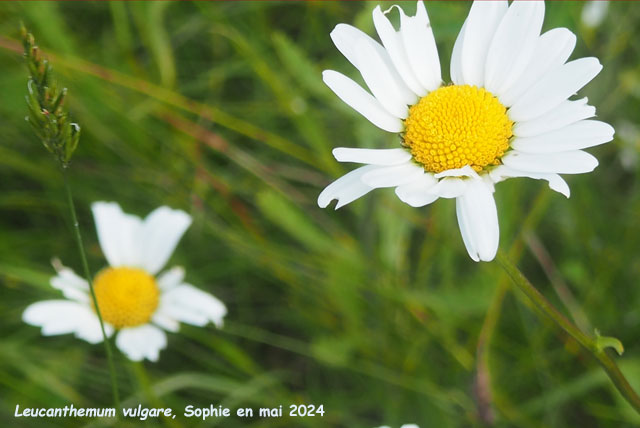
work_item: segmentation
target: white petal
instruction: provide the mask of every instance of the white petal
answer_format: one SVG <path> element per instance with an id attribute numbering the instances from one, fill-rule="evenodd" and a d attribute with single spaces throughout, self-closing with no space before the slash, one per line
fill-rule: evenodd
<path id="1" fill-rule="evenodd" d="M 103 338 L 98 318 L 88 305 L 71 301 L 63 300 L 49 300 L 35 303 L 27 307 L 24 312 L 22 317 L 24 322 L 28 324 L 41 327 L 43 336 L 58 335 L 72 333 L 77 337 L 91 343 L 99 343 Z M 110 325 L 104 325 L 107 335 L 112 334 L 113 330 Z"/>
<path id="2" fill-rule="evenodd" d="M 451 177 L 447 177 L 440 180 L 436 185 L 429 189 L 429 192 L 442 198 L 455 198 L 461 195 L 465 192 L 467 185 L 470 180 Z"/>
<path id="3" fill-rule="evenodd" d="M 179 241 L 191 223 L 191 217 L 183 211 L 179 210 L 175 210 L 165 206 L 162 206 L 150 213 L 145 219 L 141 227 L 141 266 L 151 274 L 155 274 L 162 269 L 173 252 Z"/>
<path id="4" fill-rule="evenodd" d="M 597 159 L 588 153 L 581 151 L 576 151 L 548 154 L 532 154 L 519 152 L 515 150 L 506 154 L 502 159 L 504 164 L 518 170 L 532 172 L 572 174 L 591 172 L 598 164 Z"/>
<path id="5" fill-rule="evenodd" d="M 103 341 L 103 337 L 98 318 L 87 319 L 87 322 L 77 328 L 75 332 L 75 336 L 80 339 L 84 340 L 92 344 L 99 343 Z M 104 324 L 105 334 L 110 338 L 114 331 L 112 326 L 106 323 Z"/>
<path id="6" fill-rule="evenodd" d="M 394 191 L 400 200 L 413 207 L 420 207 L 431 203 L 438 199 L 438 196 L 428 191 L 438 182 L 431 173 L 424 173 L 419 178 L 410 182 L 397 187 Z"/>
<path id="7" fill-rule="evenodd" d="M 401 148 L 393 149 L 374 149 L 346 148 L 341 147 L 333 149 L 332 153 L 338 162 L 351 162 L 375 165 L 395 165 L 405 163 L 411 159 L 411 153 L 407 150 Z"/>
<path id="8" fill-rule="evenodd" d="M 178 332 L 180 326 L 178 321 L 173 318 L 168 314 L 165 314 L 161 307 L 154 313 L 152 318 L 152 322 L 159 327 L 163 328 L 165 330 L 172 332 Z"/>
<path id="9" fill-rule="evenodd" d="M 102 250 L 109 264 L 114 267 L 121 266 L 140 266 L 141 259 L 140 242 L 140 231 L 142 223 L 140 218 L 136 216 L 124 213 L 118 204 L 113 202 L 96 202 L 92 204 L 92 210 L 96 226 L 99 242 Z"/>
<path id="10" fill-rule="evenodd" d="M 508 8 L 508 1 L 475 1 L 472 5 L 468 16 L 465 22 L 466 28 L 461 49 L 461 68 L 464 84 L 480 87 L 484 86 L 484 72 L 487 55 L 490 44 L 497 28 Z"/>
<path id="11" fill-rule="evenodd" d="M 405 83 L 415 94 L 422 97 L 428 92 L 418 81 L 412 69 L 400 35 L 393 27 L 391 23 L 381 10 L 380 5 L 373 10 L 373 19 L 376 30 L 386 50 L 390 57 L 393 64 Z"/>
<path id="12" fill-rule="evenodd" d="M 465 246 L 471 258 L 475 261 L 491 261 L 495 257 L 499 242 L 499 229 L 496 205 L 491 189 L 482 180 L 470 180 L 465 193 L 456 199 L 456 210 L 458 222 Z"/>
<path id="13" fill-rule="evenodd" d="M 116 341 L 117 347 L 131 360 L 136 361 L 140 361 L 146 358 L 147 359 L 154 362 L 158 360 L 159 356 L 159 351 L 165 348 L 167 344 L 166 334 L 160 329 L 150 324 L 146 324 L 138 327 L 124 328 L 117 334 Z"/>
<path id="14" fill-rule="evenodd" d="M 387 112 L 383 107 L 378 100 L 361 87 L 355 82 L 342 74 L 332 70 L 325 70 L 323 73 L 323 80 L 336 95 L 344 102 L 363 116 L 376 126 L 386 131 L 396 133 L 404 130 L 404 126 L 401 120 Z"/>
<path id="15" fill-rule="evenodd" d="M 592 120 L 582 120 L 563 128 L 533 137 L 517 137 L 511 142 L 511 147 L 521 152 L 532 153 L 547 153 L 564 152 L 582 149 L 602 144 L 611 141 L 615 132 L 612 126 L 604 122 Z"/>
<path id="16" fill-rule="evenodd" d="M 377 168 L 373 170 L 369 171 L 362 175 L 361 180 L 364 184 L 372 188 L 379 188 L 394 187 L 411 182 L 419 178 L 424 172 L 423 168 L 411 162 L 408 162 L 403 164 Z"/>
<path id="17" fill-rule="evenodd" d="M 530 63 L 541 30 L 544 17 L 544 2 L 538 1 L 514 1 L 506 12 L 495 33 L 488 51 L 485 69 L 485 88 L 496 95 L 504 94 L 522 74 Z M 470 33 L 469 38 L 474 36 Z"/>
<path id="18" fill-rule="evenodd" d="M 595 77 L 601 71 L 602 67 L 597 58 L 579 58 L 551 71 L 544 76 L 521 96 L 507 112 L 512 121 L 526 121 L 541 116 L 559 105 L 575 93 Z"/>
<path id="19" fill-rule="evenodd" d="M 54 265 L 57 271 L 57 275 L 51 278 L 50 283 L 54 288 L 62 291 L 63 295 L 67 298 L 75 301 L 87 303 L 90 300 L 88 283 L 84 279 L 80 277 L 71 269 L 60 264 L 57 260 Z"/>
<path id="20" fill-rule="evenodd" d="M 179 321 L 199 326 L 203 326 L 210 322 L 214 324 L 219 328 L 222 326 L 224 317 L 227 313 L 226 306 L 218 299 L 209 293 L 203 291 L 189 284 L 183 284 L 163 294 L 161 298 L 160 309 L 163 314 Z"/>
<path id="21" fill-rule="evenodd" d="M 373 189 L 371 188 L 360 181 L 357 185 L 355 184 L 347 189 L 345 191 L 336 204 L 334 209 L 337 210 L 342 207 L 352 202 L 370 192 Z"/>
<path id="22" fill-rule="evenodd" d="M 317 202 L 320 208 L 326 208 L 333 199 L 338 200 L 337 209 L 355 200 L 364 195 L 373 189 L 362 182 L 361 178 L 363 174 L 378 167 L 374 165 L 367 165 L 352 171 L 339 178 L 327 186 L 320 194 Z"/>
<path id="23" fill-rule="evenodd" d="M 466 31 L 466 20 L 462 27 L 454 44 L 450 64 L 450 73 L 452 82 L 457 85 L 464 85 L 464 77 L 462 71 L 462 48 L 465 37 Z"/>
<path id="24" fill-rule="evenodd" d="M 412 101 L 414 95 L 404 84 L 403 80 L 396 70 L 388 53 L 381 45 L 369 36 L 360 30 L 352 26 L 345 24 L 338 24 L 331 33 L 331 37 L 337 47 L 340 51 L 360 72 L 374 94 L 377 95 L 367 80 L 366 74 L 371 74 L 370 66 L 371 62 L 370 57 L 361 62 L 363 49 L 369 52 L 373 52 L 374 62 L 379 60 L 383 63 L 382 67 L 390 80 L 387 84 L 393 84 L 397 85 L 399 91 L 397 95 L 401 98 L 404 96 L 407 100 Z M 414 102 L 408 102 L 410 105 Z"/>
<path id="25" fill-rule="evenodd" d="M 491 171 L 490 176 L 496 183 L 505 179 L 509 178 L 526 177 L 534 179 L 541 179 L 547 181 L 551 189 L 560 193 L 569 199 L 570 195 L 570 189 L 567 183 L 560 175 L 553 173 L 536 173 L 516 170 L 505 165 L 500 165 Z"/>
<path id="26" fill-rule="evenodd" d="M 416 95 L 407 88 L 401 78 L 395 74 L 391 66 L 387 64 L 382 56 L 365 39 L 360 39 L 356 45 L 356 57 L 360 66 L 359 70 L 364 80 L 371 92 L 385 109 L 391 114 L 396 117 L 404 119 L 408 116 L 408 109 L 407 105 L 415 104 L 418 99 Z"/>
<path id="27" fill-rule="evenodd" d="M 468 165 L 466 165 L 461 168 L 451 169 L 443 171 L 434 175 L 435 178 L 454 177 L 461 177 L 480 178 L 477 172 Z"/>
<path id="28" fill-rule="evenodd" d="M 408 58 L 410 64 L 418 80 L 425 89 L 432 91 L 438 88 L 442 83 L 441 72 L 438 52 L 433 33 L 426 9 L 422 1 L 418 1 L 416 15 L 413 17 L 408 17 L 401 8 L 400 13 L 401 22 L 400 31 Z"/>
<path id="29" fill-rule="evenodd" d="M 177 266 L 166 271 L 159 275 L 157 279 L 157 283 L 160 289 L 164 291 L 167 291 L 181 284 L 183 280 L 185 275 L 185 270 L 181 267 Z"/>
<path id="30" fill-rule="evenodd" d="M 338 24 L 330 34 L 331 38 L 338 49 L 352 65 L 358 69 L 361 69 L 356 58 L 356 46 L 359 40 L 363 39 L 367 42 L 383 57 L 388 55 L 383 47 L 371 37 L 357 28 L 347 24 Z"/>
<path id="31" fill-rule="evenodd" d="M 550 71 L 564 64 L 568 59 L 576 44 L 576 37 L 572 32 L 565 28 L 555 28 L 545 33 L 538 38 L 536 49 L 529 65 L 525 73 L 513 84 L 509 90 L 501 94 L 499 98 L 502 104 L 508 107 L 514 104 L 520 96 L 543 76 Z"/>
<path id="32" fill-rule="evenodd" d="M 542 134 L 558 129 L 576 122 L 585 119 L 595 116 L 595 107 L 587 105 L 587 97 L 576 101 L 566 100 L 556 107 L 538 118 L 528 121 L 516 123 L 513 127 L 513 134 L 518 137 L 530 137 Z"/>

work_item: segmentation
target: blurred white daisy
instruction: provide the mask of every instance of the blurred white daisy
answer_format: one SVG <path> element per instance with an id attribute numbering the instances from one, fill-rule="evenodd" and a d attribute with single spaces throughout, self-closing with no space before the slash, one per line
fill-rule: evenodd
<path id="1" fill-rule="evenodd" d="M 600 0 L 592 0 L 585 3 L 582 9 L 581 18 L 582 23 L 586 26 L 590 28 L 595 28 L 601 25 L 606 17 L 608 11 L 609 3 L 608 1 Z"/>
<path id="2" fill-rule="evenodd" d="M 596 76 L 603 67 L 596 58 L 583 58 L 567 62 L 576 44 L 576 36 L 566 28 L 555 28 L 540 35 L 544 16 L 544 2 L 536 1 L 483 1 L 474 2 L 454 45 L 450 69 L 452 84 L 443 85 L 437 48 L 425 6 L 418 0 L 416 16 L 409 17 L 396 5 L 383 12 L 378 5 L 373 12 L 373 21 L 382 45 L 351 25 L 339 24 L 330 35 L 340 52 L 358 69 L 371 94 L 343 74 L 330 70 L 323 71 L 323 80 L 343 101 L 381 129 L 401 135 L 400 147 L 384 149 L 337 148 L 332 151 L 338 161 L 366 164 L 331 183 L 319 196 L 318 205 L 323 208 L 336 198 L 336 210 L 376 188 L 392 187 L 403 202 L 415 207 L 427 205 L 439 198 L 456 198 L 457 219 L 466 249 L 473 260 L 492 261 L 498 248 L 499 230 L 496 206 L 493 196 L 495 183 L 511 177 L 525 177 L 547 180 L 550 187 L 568 197 L 570 188 L 559 175 L 590 172 L 598 165 L 596 158 L 581 150 L 613 140 L 614 129 L 602 121 L 587 120 L 595 115 L 595 108 L 587 104 L 587 99 L 569 100 L 571 96 Z M 395 9 L 400 13 L 400 27 L 397 31 L 385 15 Z"/>
<path id="3" fill-rule="evenodd" d="M 211 322 L 220 328 L 227 311 L 225 305 L 212 295 L 184 282 L 185 271 L 180 267 L 174 267 L 157 275 L 165 265 L 183 234 L 191 223 L 191 217 L 182 211 L 163 206 L 153 211 L 143 220 L 136 216 L 124 213 L 117 203 L 95 202 L 92 207 L 100 245 L 109 265 L 97 274 L 93 281 L 95 293 L 108 337 L 117 331 L 116 345 L 130 359 L 136 361 L 146 359 L 157 362 L 160 350 L 166 348 L 167 340 L 164 330 L 175 332 L 179 330 L 179 322 L 202 326 Z M 73 333 L 79 338 L 92 343 L 102 342 L 103 338 L 87 282 L 70 269 L 58 263 L 56 276 L 51 279 L 51 286 L 60 290 L 68 300 L 48 300 L 35 303 L 27 307 L 23 314 L 23 320 L 30 325 L 42 327 L 42 334 L 46 336 Z"/>
<path id="4" fill-rule="evenodd" d="M 419 428 L 419 426 L 415 424 L 404 424 L 399 428 Z M 390 426 L 386 425 L 378 427 L 379 428 L 391 428 Z"/>

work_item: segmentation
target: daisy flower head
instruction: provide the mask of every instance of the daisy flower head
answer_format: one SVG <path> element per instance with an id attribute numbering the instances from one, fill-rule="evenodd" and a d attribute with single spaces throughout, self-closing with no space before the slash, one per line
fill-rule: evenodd
<path id="1" fill-rule="evenodd" d="M 592 119 L 596 109 L 588 104 L 586 98 L 575 100 L 568 99 L 596 76 L 603 67 L 595 57 L 568 60 L 576 44 L 576 36 L 566 28 L 556 28 L 541 34 L 545 8 L 544 2 L 515 0 L 509 5 L 507 1 L 474 1 L 454 45 L 450 64 L 451 84 L 442 81 L 439 56 L 426 8 L 419 0 L 415 16 L 408 16 L 397 4 L 383 12 L 379 5 L 373 12 L 373 21 L 381 43 L 351 25 L 339 24 L 330 34 L 337 48 L 360 73 L 370 92 L 341 73 L 331 70 L 323 71 L 323 80 L 339 98 L 382 130 L 400 135 L 401 143 L 395 148 L 376 149 L 358 148 L 335 148 L 332 153 L 338 161 L 365 164 L 328 185 L 318 197 L 318 205 L 323 208 L 336 198 L 336 209 L 357 199 L 374 189 L 392 187 L 402 201 L 414 207 L 426 206 L 439 198 L 455 198 L 458 223 L 466 249 L 473 260 L 491 261 L 496 255 L 499 239 L 499 227 L 493 185 L 507 178 L 524 177 L 546 180 L 551 188 L 569 197 L 569 187 L 560 175 L 591 172 L 598 164 L 597 159 L 582 149 L 612 141 L 614 130 L 609 124 Z M 397 8 L 401 25 L 396 29 L 386 15 Z"/>
<path id="2" fill-rule="evenodd" d="M 165 331 L 178 332 L 180 322 L 203 327 L 210 322 L 221 328 L 226 311 L 225 305 L 212 295 L 184 282 L 185 273 L 182 267 L 174 267 L 159 274 L 173 252 L 178 242 L 191 223 L 191 217 L 182 211 L 163 206 L 150 213 L 144 220 L 134 215 L 124 213 L 116 202 L 95 202 L 92 207 L 100 246 L 108 263 L 93 279 L 94 290 L 107 335 L 117 334 L 116 345 L 130 359 L 136 361 L 146 359 L 157 362 L 159 352 L 168 345 Z M 46 336 L 73 333 L 79 338 L 91 343 L 97 343 L 104 340 L 87 281 L 79 276 L 71 269 L 56 263 L 57 275 L 51 279 L 51 285 L 62 292 L 66 300 L 48 300 L 32 304 L 24 310 L 23 319 L 26 323 L 43 328 L 41 333 Z"/>
<path id="3" fill-rule="evenodd" d="M 414 424 L 404 424 L 399 428 L 419 428 L 418 425 Z M 391 428 L 390 426 L 386 425 L 378 427 L 379 428 Z"/>

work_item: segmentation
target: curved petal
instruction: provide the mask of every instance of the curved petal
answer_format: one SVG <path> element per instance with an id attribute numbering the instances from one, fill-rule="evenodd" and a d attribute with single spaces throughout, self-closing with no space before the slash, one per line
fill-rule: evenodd
<path id="1" fill-rule="evenodd" d="M 454 177 L 461 177 L 480 178 L 477 172 L 469 165 L 466 165 L 460 168 L 449 169 L 433 175 L 435 178 Z"/>
<path id="2" fill-rule="evenodd" d="M 582 149 L 606 143 L 612 140 L 615 131 L 611 125 L 600 121 L 590 120 L 582 120 L 563 128 L 533 137 L 517 137 L 511 142 L 511 147 L 521 152 L 532 153 L 549 153 L 564 152 Z"/>
<path id="3" fill-rule="evenodd" d="M 423 168 L 411 162 L 407 162 L 403 164 L 383 167 L 381 167 L 367 172 L 362 175 L 361 180 L 364 184 L 372 188 L 381 188 L 394 187 L 411 182 L 419 178 L 424 172 Z"/>
<path id="4" fill-rule="evenodd" d="M 565 28 L 555 28 L 545 33 L 539 37 L 536 48 L 531 61 L 525 73 L 513 84 L 509 90 L 499 96 L 501 103 L 508 107 L 514 104 L 520 96 L 543 76 L 550 71 L 564 64 L 571 54 L 576 44 L 576 37 L 572 32 Z"/>
<path id="5" fill-rule="evenodd" d="M 514 124 L 513 129 L 513 134 L 518 137 L 532 137 L 562 128 L 575 122 L 595 116 L 596 108 L 587 104 L 587 97 L 576 101 L 566 100 L 550 111 L 535 119 Z"/>
<path id="6" fill-rule="evenodd" d="M 199 326 L 203 326 L 211 322 L 219 328 L 222 327 L 224 317 L 227 313 L 227 308 L 222 302 L 211 294 L 203 291 L 189 284 L 183 284 L 167 292 L 162 295 L 159 312 L 168 317 L 186 323 Z"/>
<path id="7" fill-rule="evenodd" d="M 438 199 L 438 196 L 428 191 L 438 183 L 431 173 L 424 173 L 419 178 L 408 183 L 399 186 L 394 190 L 399 199 L 405 203 L 413 207 L 419 207 L 427 205 Z"/>
<path id="8" fill-rule="evenodd" d="M 376 126 L 386 131 L 396 133 L 404 130 L 404 126 L 401 120 L 388 112 L 375 97 L 370 94 L 355 82 L 342 74 L 332 70 L 325 70 L 323 73 L 323 80 L 336 95 L 344 102 L 367 119 Z"/>
<path id="9" fill-rule="evenodd" d="M 567 183 L 560 175 L 553 173 L 539 173 L 516 170 L 505 165 L 500 165 L 491 171 L 490 175 L 493 181 L 497 183 L 508 178 L 528 177 L 527 178 L 546 180 L 548 183 L 551 189 L 562 194 L 569 199 L 570 195 L 570 189 Z"/>
<path id="10" fill-rule="evenodd" d="M 22 318 L 24 322 L 31 325 L 41 327 L 43 336 L 58 335 L 72 333 L 78 338 L 82 339 L 90 343 L 97 343 L 103 340 L 103 338 L 98 318 L 88 305 L 71 301 L 63 300 L 50 300 L 34 303 L 27 307 L 23 313 Z M 105 331 L 107 335 L 111 335 L 113 331 L 111 325 L 105 324 Z"/>
<path id="11" fill-rule="evenodd" d="M 446 177 L 441 179 L 437 184 L 429 189 L 429 193 L 436 195 L 439 197 L 448 199 L 457 197 L 461 195 L 465 192 L 467 185 L 470 180 L 453 177 Z"/>
<path id="12" fill-rule="evenodd" d="M 162 269 L 173 252 L 179 241 L 191 223 L 191 217 L 183 211 L 179 210 L 175 210 L 165 206 L 162 206 L 150 213 L 145 219 L 141 227 L 141 266 L 151 274 L 155 274 Z"/>
<path id="13" fill-rule="evenodd" d="M 389 63 L 392 63 L 385 49 L 376 41 L 368 35 L 357 28 L 350 25 L 341 23 L 336 26 L 329 35 L 338 49 L 353 66 L 360 70 L 360 67 L 356 58 L 357 51 L 356 47 L 359 40 L 364 40 L 377 51 L 380 56 L 388 59 Z"/>
<path id="14" fill-rule="evenodd" d="M 427 91 L 419 82 L 416 77 L 411 66 L 400 34 L 396 32 L 391 23 L 382 11 L 379 5 L 373 10 L 373 19 L 376 30 L 386 50 L 390 57 L 393 64 L 406 85 L 417 95 L 421 97 L 426 95 Z"/>
<path id="15" fill-rule="evenodd" d="M 597 159 L 588 153 L 579 150 L 559 153 L 547 154 L 536 154 L 524 153 L 514 150 L 502 157 L 503 164 L 521 171 L 548 173 L 575 174 L 590 172 L 597 167 L 598 163 Z"/>
<path id="16" fill-rule="evenodd" d="M 416 95 L 407 88 L 401 78 L 395 74 L 391 66 L 387 64 L 382 56 L 364 39 L 360 39 L 356 45 L 356 58 L 360 66 L 359 70 L 364 80 L 371 92 L 380 103 L 388 112 L 396 117 L 404 119 L 408 116 L 408 109 L 407 105 L 415 104 L 418 99 Z"/>
<path id="17" fill-rule="evenodd" d="M 466 20 L 462 27 L 454 44 L 450 64 L 450 73 L 452 82 L 457 85 L 464 85 L 464 76 L 462 72 L 462 50 L 463 42 L 465 38 L 466 30 Z"/>
<path id="18" fill-rule="evenodd" d="M 408 58 L 410 64 L 416 77 L 422 86 L 429 91 L 435 90 L 442 84 L 441 71 L 439 57 L 435 40 L 426 9 L 422 1 L 418 1 L 416 13 L 415 17 L 408 17 L 401 8 L 399 8 L 401 21 L 400 30 L 401 35 Z"/>
<path id="19" fill-rule="evenodd" d="M 511 4 L 500 23 L 494 35 L 487 54 L 485 69 L 485 88 L 494 94 L 498 96 L 506 92 L 523 73 L 531 61 L 542 26 L 544 18 L 544 2 L 538 1 L 516 1 Z"/>
<path id="20" fill-rule="evenodd" d="M 147 359 L 154 362 L 158 360 L 160 350 L 166 348 L 167 342 L 166 334 L 160 329 L 150 324 L 146 324 L 137 327 L 125 328 L 120 331 L 116 337 L 116 346 L 131 360 L 136 361 L 140 361 L 146 358 Z"/>
<path id="21" fill-rule="evenodd" d="M 468 16 L 465 22 L 466 28 L 463 38 L 461 48 L 461 71 L 464 84 L 480 87 L 484 86 L 484 73 L 488 50 L 497 28 L 508 9 L 508 1 L 500 0 L 502 1 L 477 1 L 473 2 Z"/>
<path id="22" fill-rule="evenodd" d="M 167 291 L 181 284 L 184 278 L 185 274 L 184 268 L 177 266 L 166 271 L 159 275 L 157 279 L 157 283 L 160 289 L 164 291 Z"/>
<path id="23" fill-rule="evenodd" d="M 378 167 L 374 165 L 366 165 L 350 172 L 339 178 L 327 186 L 320 194 L 317 201 L 319 207 L 323 208 L 327 207 L 332 200 L 336 199 L 338 201 L 335 210 L 363 196 L 373 189 L 369 186 L 365 185 L 361 180 L 362 175 Z"/>
<path id="24" fill-rule="evenodd" d="M 174 332 L 178 332 L 180 326 L 179 322 L 170 316 L 166 314 L 160 309 L 157 309 L 152 318 L 153 324 L 167 331 Z"/>
<path id="25" fill-rule="evenodd" d="M 140 241 L 140 231 L 142 223 L 141 219 L 136 216 L 124 213 L 118 204 L 114 202 L 96 202 L 92 204 L 92 210 L 96 226 L 99 242 L 102 250 L 110 266 L 140 266 L 141 258 Z"/>
<path id="26" fill-rule="evenodd" d="M 338 162 L 351 162 L 375 165 L 395 165 L 405 163 L 410 160 L 412 156 L 410 152 L 402 148 L 392 149 L 374 149 L 346 148 L 341 147 L 333 149 L 332 153 Z"/>
<path id="27" fill-rule="evenodd" d="M 80 277 L 71 269 L 62 265 L 58 260 L 54 260 L 54 266 L 57 272 L 57 275 L 51 278 L 50 283 L 54 289 L 61 290 L 64 296 L 68 299 L 83 303 L 87 303 L 90 301 L 89 294 L 89 289 L 87 281 Z"/>
<path id="28" fill-rule="evenodd" d="M 510 119 L 517 122 L 530 120 L 538 117 L 548 112 L 566 100 L 590 81 L 601 71 L 602 66 L 596 57 L 578 59 L 567 63 L 549 72 L 523 94 L 508 111 Z"/>
<path id="29" fill-rule="evenodd" d="M 395 68 L 387 51 L 379 43 L 362 31 L 352 26 L 345 24 L 338 24 L 331 33 L 330 35 L 336 46 L 343 55 L 359 70 L 372 92 L 377 95 L 366 78 L 372 79 L 370 65 L 372 60 L 378 64 L 382 61 L 382 66 L 385 76 L 389 78 L 391 83 L 396 85 L 399 91 L 397 95 L 402 99 L 403 95 L 407 100 L 412 101 L 411 95 L 416 96 L 405 86 L 402 78 Z M 362 62 L 362 51 L 363 49 L 370 53 L 373 58 L 365 58 Z"/>
<path id="30" fill-rule="evenodd" d="M 463 194 L 456 199 L 456 210 L 458 222 L 464 243 L 470 257 L 475 261 L 491 261 L 495 257 L 499 242 L 499 229 L 496 204 L 490 187 L 481 180 L 472 179 Z"/>

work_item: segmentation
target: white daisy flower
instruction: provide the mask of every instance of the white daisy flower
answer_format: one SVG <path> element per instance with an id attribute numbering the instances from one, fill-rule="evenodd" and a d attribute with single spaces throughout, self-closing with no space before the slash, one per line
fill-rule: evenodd
<path id="1" fill-rule="evenodd" d="M 418 1 L 416 16 L 407 16 L 398 5 L 383 12 L 379 6 L 373 11 L 373 21 L 382 45 L 351 25 L 339 24 L 330 35 L 340 52 L 358 69 L 371 94 L 342 73 L 331 70 L 323 71 L 323 80 L 343 101 L 381 129 L 401 135 L 402 143 L 395 149 L 336 148 L 332 152 L 338 161 L 365 164 L 330 184 L 319 196 L 318 205 L 324 208 L 335 198 L 338 209 L 376 188 L 393 187 L 400 200 L 414 207 L 424 206 L 440 198 L 456 198 L 458 224 L 467 250 L 473 260 L 491 261 L 495 256 L 500 238 L 496 206 L 493 196 L 495 183 L 511 177 L 525 177 L 546 180 L 551 188 L 569 197 L 569 187 L 559 174 L 589 173 L 598 165 L 596 158 L 582 150 L 613 140 L 614 130 L 609 124 L 592 119 L 596 109 L 587 104 L 587 99 L 569 100 L 571 96 L 595 77 L 603 67 L 595 57 L 567 61 L 576 44 L 576 36 L 566 28 L 556 28 L 541 34 L 545 5 L 540 1 L 484 1 L 474 2 L 454 45 L 450 67 L 452 84 L 442 83 L 439 55 L 426 9 L 422 1 Z M 396 7 L 400 15 L 400 29 L 396 30 L 385 15 Z"/>
<path id="2" fill-rule="evenodd" d="M 164 330 L 178 332 L 180 322 L 201 326 L 211 322 L 220 328 L 227 311 L 225 305 L 212 295 L 184 282 L 185 271 L 180 267 L 174 267 L 158 275 L 173 252 L 178 242 L 191 223 L 191 217 L 182 211 L 163 206 L 153 211 L 143 220 L 136 216 L 124 213 L 117 203 L 95 202 L 92 207 L 100 245 L 109 265 L 97 274 L 93 281 L 94 289 L 107 335 L 111 336 L 117 330 L 116 345 L 130 359 L 136 361 L 146 359 L 157 362 L 160 350 L 166 348 L 167 340 Z M 76 337 L 92 343 L 102 342 L 103 338 L 87 282 L 70 269 L 59 264 L 57 268 L 57 275 L 51 279 L 51 286 L 60 290 L 68 300 L 52 300 L 37 302 L 27 307 L 23 314 L 23 320 L 27 323 L 42 328 L 42 334 L 46 336 L 74 333 Z"/>
<path id="3" fill-rule="evenodd" d="M 404 424 L 399 428 L 419 428 L 419 426 L 415 424 Z M 379 428 L 391 428 L 390 426 L 386 425 L 378 427 Z"/>
<path id="4" fill-rule="evenodd" d="M 608 1 L 598 0 L 592 0 L 585 3 L 582 9 L 581 18 L 582 23 L 586 26 L 590 28 L 596 28 L 601 25 L 606 17 L 608 11 L 609 3 Z"/>

